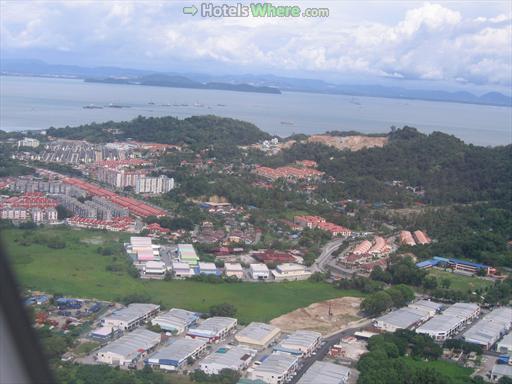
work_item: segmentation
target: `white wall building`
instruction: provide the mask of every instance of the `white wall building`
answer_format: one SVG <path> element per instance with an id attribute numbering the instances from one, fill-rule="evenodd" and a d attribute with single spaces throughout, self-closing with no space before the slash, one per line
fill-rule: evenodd
<path id="1" fill-rule="evenodd" d="M 297 384 L 343 384 L 347 383 L 350 376 L 350 368 L 329 362 L 317 361 L 313 363 L 313 364 L 300 379 Z"/>
<path id="2" fill-rule="evenodd" d="M 189 358 L 194 359 L 206 351 L 207 346 L 207 342 L 203 340 L 199 340 L 179 338 L 174 340 L 168 345 L 159 350 L 156 354 L 145 360 L 145 364 L 164 370 L 172 371 L 180 368 L 185 364 Z"/>
<path id="3" fill-rule="evenodd" d="M 177 278 L 184 278 L 189 277 L 194 275 L 194 271 L 190 266 L 188 263 L 182 262 L 173 261 L 172 264 L 173 275 Z"/>
<path id="4" fill-rule="evenodd" d="M 110 315 L 106 317 L 102 320 L 103 326 L 109 326 L 125 330 L 131 330 L 155 316 L 158 312 L 160 308 L 160 305 L 141 303 L 133 303 L 124 308 L 116 311 L 115 311 Z"/>
<path id="5" fill-rule="evenodd" d="M 225 263 L 224 270 L 225 275 L 229 277 L 234 276 L 242 280 L 244 276 L 244 272 L 241 264 L 239 263 Z"/>
<path id="6" fill-rule="evenodd" d="M 32 138 L 27 138 L 27 137 L 20 140 L 18 142 L 18 146 L 21 147 L 30 147 L 35 148 L 39 146 L 40 144 L 39 140 Z"/>
<path id="7" fill-rule="evenodd" d="M 127 365 L 136 361 L 140 358 L 143 357 L 160 343 L 160 334 L 144 329 L 138 329 L 126 334 L 117 340 L 114 341 L 102 348 L 96 353 L 97 358 L 99 362 L 114 365 Z"/>
<path id="8" fill-rule="evenodd" d="M 235 335 L 235 340 L 242 344 L 258 349 L 262 349 L 267 346 L 280 335 L 281 330 L 277 327 L 269 324 L 256 322 L 252 322 L 246 327 Z"/>
<path id="9" fill-rule="evenodd" d="M 283 339 L 274 349 L 276 351 L 289 353 L 296 356 L 302 357 L 306 357 L 311 356 L 314 351 L 319 348 L 322 338 L 321 334 L 319 332 L 304 330 L 297 330 Z"/>
<path id="10" fill-rule="evenodd" d="M 228 369 L 239 372 L 249 367 L 252 360 L 256 354 L 256 350 L 255 350 L 240 346 L 235 346 L 225 351 L 225 347 L 211 354 L 202 360 L 199 368 L 208 375 L 219 374 L 224 369 Z"/>
<path id="11" fill-rule="evenodd" d="M 269 384 L 281 384 L 286 382 L 294 373 L 298 367 L 298 357 L 292 355 L 287 353 L 273 353 L 268 357 L 250 373 L 249 378 L 253 380 L 260 380 Z"/>
<path id="12" fill-rule="evenodd" d="M 160 175 L 162 176 L 154 177 L 142 176 L 137 179 L 135 185 L 135 193 L 142 193 L 159 194 L 166 193 L 173 189 L 174 189 L 174 179 L 168 177 L 164 175 Z"/>
<path id="13" fill-rule="evenodd" d="M 251 277 L 255 280 L 266 280 L 269 278 L 270 272 L 266 264 L 260 263 L 256 263 L 254 264 L 250 264 L 250 271 Z"/>
<path id="14" fill-rule="evenodd" d="M 193 338 L 198 338 L 207 340 L 210 343 L 215 343 L 219 341 L 224 339 L 228 334 L 236 330 L 237 323 L 237 319 L 226 317 L 212 317 L 207 319 L 195 328 L 190 328 L 187 333 L 187 336 Z"/>
<path id="15" fill-rule="evenodd" d="M 196 313 L 181 309 L 175 308 L 159 315 L 155 318 L 150 321 L 154 325 L 159 325 L 162 330 L 173 332 L 177 334 L 180 334 L 186 331 L 187 328 L 195 324 L 199 317 Z"/>
<path id="16" fill-rule="evenodd" d="M 299 264 L 293 263 L 284 263 L 277 266 L 276 265 L 276 269 L 271 271 L 276 281 L 288 280 L 290 281 L 297 280 L 303 280 L 307 279 L 311 276 L 311 272 L 306 270 L 305 266 Z"/>

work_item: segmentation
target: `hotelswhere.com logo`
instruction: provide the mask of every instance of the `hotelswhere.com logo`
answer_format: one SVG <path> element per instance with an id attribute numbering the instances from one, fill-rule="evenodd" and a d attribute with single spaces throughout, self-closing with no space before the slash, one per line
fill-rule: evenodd
<path id="1" fill-rule="evenodd" d="M 205 2 L 198 5 L 194 5 L 183 7 L 183 13 L 189 15 L 195 16 L 196 14 L 202 17 L 209 18 L 240 17 L 259 17 L 284 18 L 315 17 L 324 18 L 329 16 L 329 8 L 302 8 L 297 5 L 274 5 L 271 3 L 252 3 L 248 5 L 239 3 L 235 4 L 217 4 Z"/>

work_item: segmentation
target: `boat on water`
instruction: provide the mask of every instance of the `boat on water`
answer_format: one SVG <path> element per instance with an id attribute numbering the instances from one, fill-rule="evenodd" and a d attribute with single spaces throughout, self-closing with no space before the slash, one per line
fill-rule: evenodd
<path id="1" fill-rule="evenodd" d="M 110 103 L 106 106 L 109 108 L 129 108 L 129 106 L 126 106 Z"/>
<path id="2" fill-rule="evenodd" d="M 88 104 L 90 105 L 86 105 L 81 108 L 86 109 L 103 109 L 103 107 L 102 106 L 98 106 L 93 104 Z"/>
<path id="3" fill-rule="evenodd" d="M 281 121 L 280 124 L 283 125 L 287 125 L 291 126 L 296 125 L 292 122 L 286 121 Z"/>

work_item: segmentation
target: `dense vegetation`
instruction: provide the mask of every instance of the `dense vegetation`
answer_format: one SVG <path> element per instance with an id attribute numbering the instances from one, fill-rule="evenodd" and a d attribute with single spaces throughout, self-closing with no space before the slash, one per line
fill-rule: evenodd
<path id="1" fill-rule="evenodd" d="M 347 151 L 338 151 L 320 144 L 296 144 L 272 160 L 275 164 L 304 159 L 313 159 L 319 163 L 319 168 L 343 183 L 340 189 L 342 197 L 362 199 L 369 201 L 409 201 L 412 195 L 406 195 L 404 188 L 391 186 L 391 181 L 398 180 L 407 186 L 420 187 L 426 192 L 424 198 L 414 197 L 425 202 L 437 204 L 462 203 L 477 201 L 507 201 L 511 200 L 512 180 L 512 145 L 490 148 L 468 145 L 453 136 L 438 132 L 427 135 L 420 133 L 415 128 L 405 127 L 389 134 L 389 143 L 381 148 L 372 148 L 353 152 Z"/>
<path id="2" fill-rule="evenodd" d="M 27 167 L 20 164 L 15 160 L 14 160 L 9 156 L 13 153 L 12 146 L 6 145 L 0 145 L 0 177 L 13 176 L 18 176 L 31 174 L 35 171 L 31 168 Z"/>
<path id="3" fill-rule="evenodd" d="M 157 118 L 140 116 L 128 122 L 108 122 L 99 124 L 95 123 L 75 127 L 55 128 L 50 128 L 47 133 L 51 136 L 69 139 L 82 139 L 97 143 L 118 140 L 132 139 L 142 141 L 182 145 L 187 144 L 193 149 L 203 149 L 211 146 L 216 147 L 221 147 L 252 144 L 260 140 L 270 138 L 268 134 L 260 130 L 253 124 L 234 119 L 217 117 L 218 116 L 195 116 L 181 120 L 173 117 L 165 117 Z"/>
<path id="4" fill-rule="evenodd" d="M 470 379 L 471 370 L 459 367 L 452 363 L 436 361 L 441 355 L 442 349 L 431 337 L 406 330 L 400 330 L 392 334 L 384 334 L 372 337 L 368 344 L 369 353 L 362 356 L 357 365 L 360 374 L 357 384 L 442 384 L 455 383 L 459 384 L 480 383 L 480 378 Z"/>

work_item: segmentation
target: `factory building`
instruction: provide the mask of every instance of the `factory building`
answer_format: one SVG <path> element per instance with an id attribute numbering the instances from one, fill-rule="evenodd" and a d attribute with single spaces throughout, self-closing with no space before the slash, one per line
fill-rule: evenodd
<path id="1" fill-rule="evenodd" d="M 161 329 L 167 331 L 171 332 L 175 334 L 181 334 L 185 332 L 189 327 L 195 325 L 199 317 L 196 313 L 181 309 L 175 308 L 159 315 L 155 318 L 150 321 L 154 325 L 159 325 Z"/>
<path id="2" fill-rule="evenodd" d="M 109 326 L 105 327 L 101 327 L 94 330 L 90 332 L 89 337 L 90 335 L 90 338 L 101 343 L 105 343 L 116 339 L 122 335 L 122 331 L 119 329 L 114 328 Z"/>
<path id="3" fill-rule="evenodd" d="M 478 316 L 480 309 L 478 305 L 469 303 L 456 303 L 448 308 L 441 315 L 436 315 L 416 329 L 416 333 L 427 334 L 437 341 L 443 341 L 454 336 L 465 326 Z"/>
<path id="4" fill-rule="evenodd" d="M 240 346 L 234 346 L 236 347 L 228 348 L 223 347 L 204 358 L 200 365 L 200 370 L 210 375 L 219 374 L 224 369 L 228 369 L 239 372 L 248 368 L 252 360 L 256 354 L 256 350 Z"/>
<path id="5" fill-rule="evenodd" d="M 174 179 L 163 175 L 156 177 L 141 176 L 136 179 L 135 188 L 135 193 L 140 194 L 144 193 L 155 194 L 159 194 L 166 193 L 173 189 L 174 189 Z"/>
<path id="6" fill-rule="evenodd" d="M 507 354 L 512 354 L 512 333 L 510 333 L 505 336 L 504 336 L 502 340 L 497 343 L 496 350 L 498 353 Z"/>
<path id="7" fill-rule="evenodd" d="M 304 265 L 293 263 L 285 263 L 277 266 L 276 265 L 276 269 L 271 271 L 274 278 L 277 281 L 290 280 L 288 281 L 299 280 L 304 280 L 309 278 L 312 273 L 306 269 Z"/>
<path id="8" fill-rule="evenodd" d="M 160 260 L 160 246 L 152 243 L 152 239 L 149 237 L 132 236 L 130 239 L 130 243 L 125 244 L 126 251 L 134 257 L 139 261 L 143 262 L 152 261 L 156 261 Z"/>
<path id="9" fill-rule="evenodd" d="M 212 317 L 207 319 L 195 328 L 190 328 L 187 332 L 187 336 L 192 338 L 196 338 L 203 339 L 210 343 L 215 343 L 219 341 L 224 339 L 227 335 L 236 330 L 237 323 L 237 319 L 226 317 Z"/>
<path id="10" fill-rule="evenodd" d="M 512 308 L 506 307 L 501 307 L 495 309 L 486 315 L 465 332 L 464 332 L 463 337 L 466 342 L 468 342 L 480 345 L 485 349 L 489 349 L 504 335 L 509 331 L 512 326 Z"/>
<path id="11" fill-rule="evenodd" d="M 273 341 L 278 337 L 281 331 L 279 328 L 268 324 L 256 322 L 251 322 L 247 327 L 240 331 L 235 335 L 235 339 L 240 343 L 251 347 L 260 350 L 265 348 Z"/>
<path id="12" fill-rule="evenodd" d="M 186 364 L 189 359 L 195 359 L 206 351 L 207 347 L 207 342 L 199 339 L 187 339 L 181 338 L 173 341 L 168 345 L 164 347 L 151 357 L 145 360 L 145 364 L 154 367 L 164 370 L 172 371 L 180 369 L 184 365 Z"/>
<path id="13" fill-rule="evenodd" d="M 117 366 L 128 365 L 133 363 L 147 355 L 151 351 L 159 344 L 161 339 L 159 334 L 145 329 L 138 329 L 126 334 L 117 340 L 114 341 L 102 348 L 96 353 L 97 359 L 99 362 Z"/>
<path id="14" fill-rule="evenodd" d="M 196 268 L 196 274 L 214 275 L 218 275 L 219 273 L 214 263 L 208 262 L 199 262 L 197 267 Z"/>
<path id="15" fill-rule="evenodd" d="M 164 277 L 166 272 L 167 272 L 167 268 L 164 262 L 158 261 L 147 261 L 143 266 L 143 274 L 145 278 L 162 278 Z"/>
<path id="16" fill-rule="evenodd" d="M 292 354 L 296 356 L 303 357 L 307 357 L 311 356 L 314 351 L 320 346 L 322 338 L 321 334 L 319 332 L 303 330 L 297 330 L 283 339 L 274 349 L 274 351 L 284 352 Z"/>
<path id="17" fill-rule="evenodd" d="M 299 380 L 296 384 L 343 384 L 347 383 L 350 375 L 350 368 L 340 365 L 332 363 L 320 361 L 313 362 L 313 364 Z"/>
<path id="18" fill-rule="evenodd" d="M 411 329 L 431 318 L 442 308 L 441 304 L 425 300 L 419 300 L 419 301 L 412 303 L 407 306 L 388 313 L 376 319 L 373 324 L 375 327 L 388 332 L 394 332 L 399 329 Z"/>
<path id="19" fill-rule="evenodd" d="M 259 263 L 255 264 L 250 264 L 250 271 L 251 277 L 255 280 L 266 280 L 270 277 L 270 272 L 266 264 L 262 263 Z"/>
<path id="20" fill-rule="evenodd" d="M 254 380 L 260 380 L 269 384 L 281 384 L 287 382 L 293 375 L 298 368 L 298 357 L 292 355 L 287 353 L 273 353 L 268 357 L 250 373 L 250 378 Z"/>
<path id="21" fill-rule="evenodd" d="M 239 279 L 243 279 L 244 275 L 244 272 L 242 267 L 240 263 L 225 263 L 224 270 L 224 274 L 228 277 L 229 277 L 233 276 L 238 278 Z"/>
<path id="22" fill-rule="evenodd" d="M 191 267 L 195 267 L 198 263 L 199 261 L 199 257 L 198 257 L 194 248 L 192 244 L 178 244 L 178 250 L 177 248 L 178 257 L 181 262 L 189 264 Z"/>
<path id="23" fill-rule="evenodd" d="M 160 309 L 160 305 L 141 303 L 133 303 L 124 308 L 116 311 L 103 319 L 103 326 L 109 326 L 129 331 L 142 324 L 156 315 Z"/>
<path id="24" fill-rule="evenodd" d="M 179 278 L 184 278 L 189 277 L 194 275 L 194 271 L 190 266 L 188 263 L 173 261 L 172 264 L 172 268 L 174 277 Z"/>

